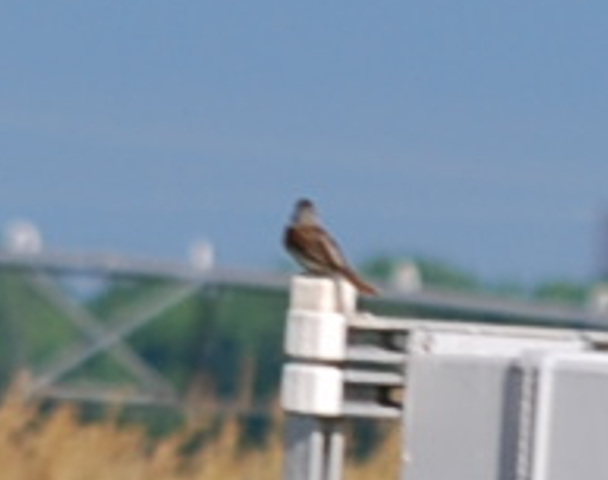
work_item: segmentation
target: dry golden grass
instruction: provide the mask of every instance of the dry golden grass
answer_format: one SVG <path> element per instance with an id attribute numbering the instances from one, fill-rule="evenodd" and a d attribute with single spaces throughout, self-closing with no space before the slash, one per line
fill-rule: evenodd
<path id="1" fill-rule="evenodd" d="M 269 480 L 282 478 L 283 462 L 280 415 L 276 416 L 276 424 L 265 444 L 244 450 L 239 443 L 240 433 L 237 420 L 227 421 L 214 439 L 186 457 L 181 449 L 189 437 L 188 431 L 182 431 L 151 444 L 144 430 L 140 427 L 119 425 L 113 418 L 100 422 L 82 423 L 74 407 L 66 405 L 47 415 L 40 415 L 37 408 L 9 394 L 0 408 L 0 464 L 2 468 L 2 478 L 13 480 L 246 480 Z M 350 480 L 385 479 L 397 478 L 399 446 L 399 433 L 395 430 L 388 435 L 379 451 L 364 463 L 349 462 L 345 477 Z"/>

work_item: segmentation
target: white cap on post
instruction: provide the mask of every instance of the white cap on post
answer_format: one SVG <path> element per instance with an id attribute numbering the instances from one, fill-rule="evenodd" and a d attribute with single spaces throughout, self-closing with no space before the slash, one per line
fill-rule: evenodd
<path id="1" fill-rule="evenodd" d="M 294 276 L 291 283 L 290 300 L 290 310 L 303 310 L 319 312 L 336 312 L 344 314 L 354 313 L 356 310 L 356 305 L 357 297 L 355 288 L 346 280 L 338 278 L 303 276 Z"/>
<path id="2" fill-rule="evenodd" d="M 286 412 L 322 416 L 340 416 L 343 409 L 343 389 L 344 381 L 342 372 L 339 368 L 326 365 L 306 364 L 299 364 L 292 363 L 284 365 L 281 393 L 281 403 Z"/>
<path id="3" fill-rule="evenodd" d="M 291 310 L 288 315 L 288 320 L 285 339 L 285 353 L 290 356 L 305 359 L 325 361 L 342 361 L 346 359 L 347 326 L 347 319 L 344 315 L 328 312 L 319 312 L 300 310 Z"/>
<path id="4" fill-rule="evenodd" d="M 305 359 L 325 361 L 341 361 L 346 359 L 347 337 L 347 315 L 355 311 L 356 305 L 356 290 L 345 280 L 331 278 L 298 276 L 293 278 L 291 287 L 290 308 L 288 315 L 285 342 L 285 350 L 288 355 Z"/>

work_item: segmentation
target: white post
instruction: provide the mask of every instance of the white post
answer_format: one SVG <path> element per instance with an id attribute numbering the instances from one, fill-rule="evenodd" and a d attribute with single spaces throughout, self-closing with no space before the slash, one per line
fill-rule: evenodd
<path id="1" fill-rule="evenodd" d="M 344 396 L 343 388 L 344 382 L 343 367 L 347 353 L 347 316 L 355 312 L 356 304 L 356 292 L 349 283 L 338 279 L 298 276 L 292 280 L 285 344 L 285 350 L 292 360 L 284 366 L 281 397 L 283 409 L 287 412 L 286 431 L 286 455 L 284 475 L 285 480 L 340 480 L 342 476 L 344 452 L 343 416 Z"/>

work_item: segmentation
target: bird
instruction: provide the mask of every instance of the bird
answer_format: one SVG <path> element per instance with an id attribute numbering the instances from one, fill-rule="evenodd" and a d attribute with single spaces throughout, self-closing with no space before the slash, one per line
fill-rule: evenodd
<path id="1" fill-rule="evenodd" d="M 283 242 L 286 249 L 303 268 L 307 273 L 318 275 L 340 276 L 346 279 L 362 294 L 373 296 L 378 294 L 378 290 L 361 278 L 357 272 L 352 268 L 342 253 L 339 246 L 329 233 L 322 227 L 315 205 L 311 200 L 305 198 L 297 201 L 291 218 L 291 223 L 285 228 Z"/>

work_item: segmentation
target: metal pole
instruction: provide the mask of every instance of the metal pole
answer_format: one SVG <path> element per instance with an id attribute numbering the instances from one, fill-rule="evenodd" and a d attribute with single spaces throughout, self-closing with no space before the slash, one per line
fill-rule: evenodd
<path id="1" fill-rule="evenodd" d="M 321 418 L 292 414 L 288 414 L 285 428 L 286 448 L 284 475 L 285 480 L 341 480 L 343 471 L 344 441 L 342 423 L 339 419 Z"/>

